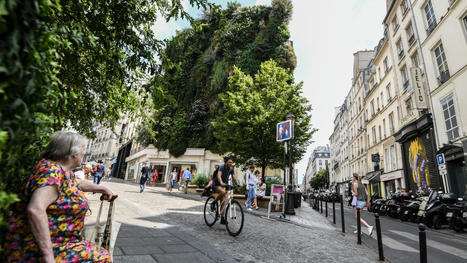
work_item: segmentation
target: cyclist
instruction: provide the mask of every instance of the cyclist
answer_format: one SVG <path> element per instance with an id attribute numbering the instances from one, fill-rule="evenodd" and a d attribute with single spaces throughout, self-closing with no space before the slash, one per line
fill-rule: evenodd
<path id="1" fill-rule="evenodd" d="M 225 213 L 224 208 L 225 204 L 224 199 L 226 192 L 225 188 L 228 182 L 229 176 L 232 175 L 233 180 L 236 180 L 233 167 L 232 168 L 233 160 L 229 157 L 224 157 L 224 165 L 220 166 L 218 170 L 217 176 L 213 177 L 213 189 L 215 193 L 219 194 L 211 205 L 211 210 L 214 211 L 215 209 L 215 205 L 219 199 L 221 202 L 221 209 L 222 213 L 221 218 L 221 224 L 225 224 L 225 217 L 224 219 Z"/>

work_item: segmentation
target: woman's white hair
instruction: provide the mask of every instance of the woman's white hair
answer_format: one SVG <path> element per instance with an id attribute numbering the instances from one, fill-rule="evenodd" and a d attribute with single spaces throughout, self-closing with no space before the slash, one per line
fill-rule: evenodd
<path id="1" fill-rule="evenodd" d="M 55 161 L 62 160 L 67 160 L 71 158 L 71 156 L 79 153 L 86 147 L 87 139 L 83 136 L 77 133 L 73 132 L 58 131 L 53 134 L 49 139 L 49 143 L 46 148 L 42 154 L 43 158 Z"/>

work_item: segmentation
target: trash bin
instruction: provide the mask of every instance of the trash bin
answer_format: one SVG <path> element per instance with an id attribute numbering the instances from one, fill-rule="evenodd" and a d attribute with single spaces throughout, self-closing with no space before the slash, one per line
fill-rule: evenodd
<path id="1" fill-rule="evenodd" d="M 298 208 L 301 207 L 301 192 L 292 192 L 291 194 L 293 195 L 294 199 L 294 208 Z"/>

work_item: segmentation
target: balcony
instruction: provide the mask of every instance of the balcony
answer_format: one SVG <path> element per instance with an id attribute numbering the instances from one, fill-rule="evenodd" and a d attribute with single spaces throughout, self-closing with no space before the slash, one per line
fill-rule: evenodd
<path id="1" fill-rule="evenodd" d="M 437 78 L 438 80 L 439 85 L 441 85 L 446 82 L 450 78 L 450 74 L 448 70 L 441 72 L 439 77 Z"/>
<path id="2" fill-rule="evenodd" d="M 415 42 L 415 37 L 413 33 L 409 38 L 408 42 L 409 46 L 408 44 L 409 47 L 413 45 L 412 44 Z"/>

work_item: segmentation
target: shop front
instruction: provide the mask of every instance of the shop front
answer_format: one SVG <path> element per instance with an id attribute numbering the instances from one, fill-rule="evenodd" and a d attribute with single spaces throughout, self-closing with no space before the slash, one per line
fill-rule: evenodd
<path id="1" fill-rule="evenodd" d="M 467 157 L 464 152 L 463 144 L 449 144 L 444 146 L 437 152 L 440 154 L 444 154 L 446 163 L 447 171 L 447 191 L 450 192 L 455 193 L 458 197 L 467 196 L 467 171 L 465 159 Z M 467 147 L 467 140 L 465 143 Z"/>
<path id="2" fill-rule="evenodd" d="M 375 170 L 377 171 L 373 171 L 366 174 L 364 180 L 361 182 L 368 185 L 367 191 L 368 190 L 369 195 L 372 196 L 376 194 L 377 196 L 384 197 L 383 194 L 382 190 L 380 176 L 381 178 L 381 170 Z"/>
<path id="3" fill-rule="evenodd" d="M 403 127 L 394 135 L 396 139 L 402 146 L 402 155 L 405 174 L 405 181 L 408 191 L 429 191 L 430 189 L 439 190 L 445 190 L 443 180 L 440 176 L 438 170 L 436 158 L 436 147 L 432 120 L 429 114 L 424 114 L 419 118 Z"/>
<path id="4" fill-rule="evenodd" d="M 390 196 L 394 193 L 399 189 L 405 188 L 405 184 L 403 181 L 404 175 L 404 171 L 402 170 L 397 170 L 386 173 L 384 173 L 380 176 L 383 192 L 383 196 Z"/>

